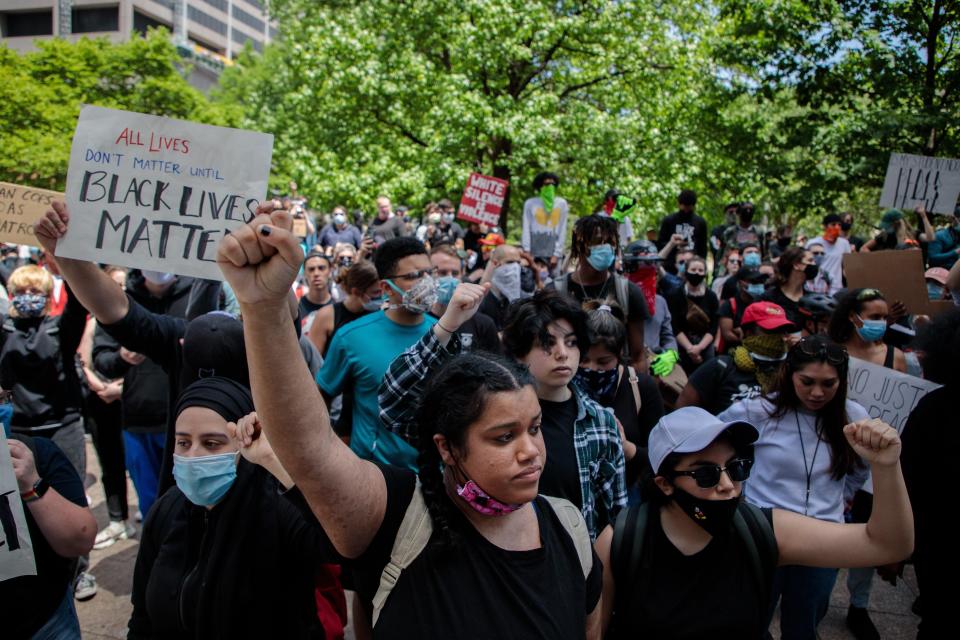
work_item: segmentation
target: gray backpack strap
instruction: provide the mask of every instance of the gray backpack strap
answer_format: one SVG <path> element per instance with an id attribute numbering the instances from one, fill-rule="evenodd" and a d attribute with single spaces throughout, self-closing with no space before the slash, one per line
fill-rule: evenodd
<path id="1" fill-rule="evenodd" d="M 630 383 L 636 409 L 638 413 L 642 407 L 642 401 L 638 383 L 639 381 L 638 375 L 635 369 L 631 366 L 627 366 L 628 382 Z"/>
<path id="2" fill-rule="evenodd" d="M 561 498 L 543 496 L 550 504 L 567 533 L 574 543 L 581 565 L 585 579 L 588 577 L 593 567 L 593 545 L 585 521 L 580 510 L 569 501 Z"/>
<path id="3" fill-rule="evenodd" d="M 629 319 L 629 281 L 618 274 L 614 274 L 615 293 L 617 302 L 624 314 Z M 654 312 L 651 309 L 651 314 Z"/>
<path id="4" fill-rule="evenodd" d="M 382 571 L 379 587 L 372 601 L 373 607 L 372 623 L 375 626 L 385 603 L 401 574 L 420 554 L 428 543 L 432 533 L 432 522 L 426 505 L 424 501 L 419 480 L 417 479 L 413 495 L 397 533 L 389 561 Z"/>
<path id="5" fill-rule="evenodd" d="M 566 274 L 562 276 L 557 278 L 552 281 L 557 292 L 563 295 L 567 295 L 569 288 L 569 280 L 570 274 Z"/>

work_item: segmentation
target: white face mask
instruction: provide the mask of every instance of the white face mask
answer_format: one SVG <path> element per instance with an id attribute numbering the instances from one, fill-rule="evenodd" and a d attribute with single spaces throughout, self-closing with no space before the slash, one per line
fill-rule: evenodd
<path id="1" fill-rule="evenodd" d="M 495 269 L 492 276 L 492 283 L 503 296 L 511 303 L 522 296 L 521 278 L 521 267 L 520 263 L 508 263 L 500 266 Z"/>
<path id="2" fill-rule="evenodd" d="M 344 225 L 346 223 L 346 219 L 345 215 L 341 214 L 335 214 L 333 217 L 333 221 L 335 225 L 340 226 Z"/>
<path id="3" fill-rule="evenodd" d="M 171 283 L 176 278 L 176 274 L 147 270 L 142 270 L 142 273 L 145 279 L 152 284 L 162 286 Z"/>

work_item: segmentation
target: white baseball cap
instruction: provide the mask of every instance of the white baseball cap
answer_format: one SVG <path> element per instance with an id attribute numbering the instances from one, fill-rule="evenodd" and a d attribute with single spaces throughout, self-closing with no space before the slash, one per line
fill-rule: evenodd
<path id="1" fill-rule="evenodd" d="M 735 446 L 750 445 L 758 439 L 760 432 L 751 424 L 743 421 L 723 422 L 702 408 L 696 407 L 683 407 L 663 416 L 650 432 L 648 440 L 648 454 L 652 469 L 657 473 L 664 459 L 671 453 L 693 453 L 704 449 L 712 443 L 717 437 L 726 432 L 733 441 Z"/>

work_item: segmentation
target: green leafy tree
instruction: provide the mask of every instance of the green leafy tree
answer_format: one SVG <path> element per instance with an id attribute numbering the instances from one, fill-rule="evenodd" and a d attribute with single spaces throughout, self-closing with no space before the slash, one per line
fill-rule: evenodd
<path id="1" fill-rule="evenodd" d="M 72 138 L 81 106 L 89 104 L 224 125 L 239 123 L 240 109 L 221 101 L 214 104 L 186 81 L 179 57 L 165 30 L 150 31 L 146 38 L 136 37 L 123 44 L 114 44 L 105 39 L 81 39 L 73 43 L 58 39 L 40 41 L 36 52 L 20 54 L 0 44 L 0 139 L 4 152 L 0 158 L 0 180 L 56 189 L 64 188 Z"/>

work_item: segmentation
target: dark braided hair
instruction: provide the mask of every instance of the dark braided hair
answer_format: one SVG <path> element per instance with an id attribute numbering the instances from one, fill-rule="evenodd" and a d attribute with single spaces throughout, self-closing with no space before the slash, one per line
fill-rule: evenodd
<path id="1" fill-rule="evenodd" d="M 588 245 L 598 239 L 603 243 L 611 244 L 616 252 L 619 247 L 619 235 L 617 221 L 610 217 L 596 214 L 578 219 L 574 226 L 571 248 L 571 258 L 585 260 L 589 253 Z"/>
<path id="2" fill-rule="evenodd" d="M 489 394 L 519 390 L 527 386 L 535 386 L 535 381 L 525 365 L 498 355 L 485 353 L 460 355 L 451 360 L 429 379 L 416 412 L 416 421 L 419 427 L 418 442 L 419 454 L 418 459 L 419 477 L 425 502 L 428 508 L 434 529 L 447 546 L 454 547 L 459 543 L 459 534 L 455 527 L 453 515 L 458 509 L 450 501 L 444 484 L 442 459 L 433 438 L 437 434 L 443 435 L 451 448 L 464 452 L 468 429 L 483 415 Z"/>

